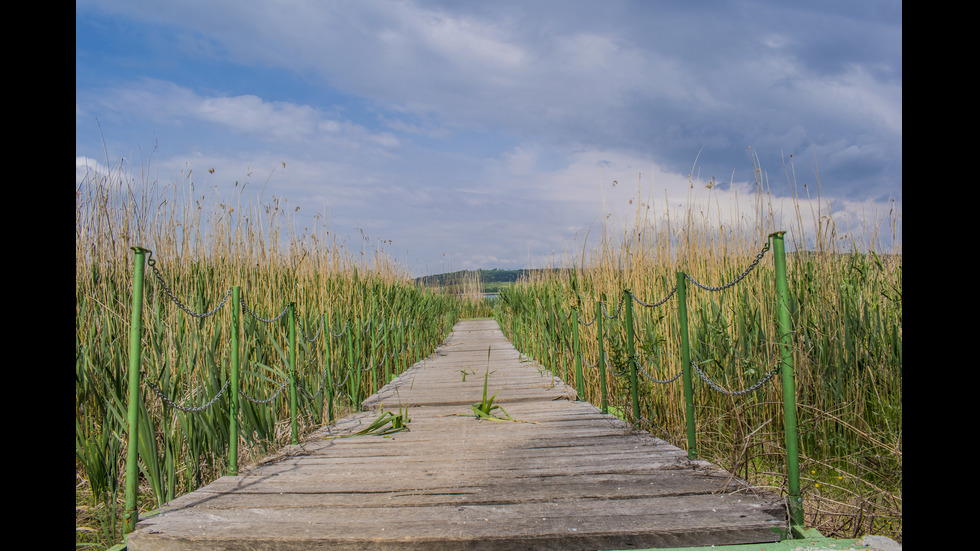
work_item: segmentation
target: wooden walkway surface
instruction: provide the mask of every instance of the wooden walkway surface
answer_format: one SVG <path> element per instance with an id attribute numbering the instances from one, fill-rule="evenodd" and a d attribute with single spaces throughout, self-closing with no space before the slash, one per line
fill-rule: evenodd
<path id="1" fill-rule="evenodd" d="M 347 417 L 257 465 L 172 501 L 157 515 L 141 520 L 128 540 L 129 551 L 201 549 L 619 549 L 776 542 L 786 525 L 783 500 L 746 491 L 728 473 L 702 461 L 690 461 L 684 451 L 650 435 L 631 431 L 628 425 L 588 403 L 574 401 L 575 391 L 514 350 L 492 319 L 459 321 L 448 340 L 429 358 L 415 365 L 363 403 L 368 410 Z M 363 429 L 384 410 L 396 413 L 406 406 L 411 430 L 387 436 L 334 437 Z M 484 376 L 489 370 L 488 391 L 517 423 L 475 419 L 469 406 L 483 399 Z"/>

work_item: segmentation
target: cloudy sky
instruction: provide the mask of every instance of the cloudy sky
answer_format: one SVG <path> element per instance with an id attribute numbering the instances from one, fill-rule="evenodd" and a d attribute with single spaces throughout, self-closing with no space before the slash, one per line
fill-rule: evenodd
<path id="1" fill-rule="evenodd" d="M 757 164 L 772 198 L 815 196 L 817 187 L 830 215 L 841 223 L 848 214 L 866 218 L 902 208 L 902 5 L 894 0 L 796 2 L 774 1 L 517 0 L 473 1 L 427 0 L 167 0 L 76 0 L 76 184 L 88 171 L 151 172 L 163 181 L 178 181 L 190 170 L 195 183 L 235 196 L 235 183 L 249 181 L 256 194 L 286 199 L 301 223 L 319 214 L 334 235 L 380 244 L 415 275 L 462 269 L 541 265 L 579 243 L 603 221 L 635 209 L 633 197 L 667 211 L 695 198 L 723 203 L 750 195 Z"/>

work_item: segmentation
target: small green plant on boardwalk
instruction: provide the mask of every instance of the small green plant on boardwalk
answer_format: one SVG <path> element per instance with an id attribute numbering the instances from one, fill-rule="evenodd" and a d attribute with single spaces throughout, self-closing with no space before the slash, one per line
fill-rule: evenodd
<path id="1" fill-rule="evenodd" d="M 490 372 L 488 366 L 485 378 L 483 389 L 483 402 L 475 403 L 470 407 L 477 419 L 483 419 L 499 421 L 506 420 L 513 421 L 514 419 L 498 404 L 494 404 L 497 393 L 496 393 L 488 399 L 488 379 Z M 503 414 L 503 418 L 498 416 L 495 412 L 499 410 Z"/>
<path id="2" fill-rule="evenodd" d="M 489 375 L 492 373 L 489 368 L 490 364 L 491 347 L 488 347 L 488 363 L 485 374 L 484 380 L 482 402 L 474 403 L 471 407 L 473 416 L 479 420 L 505 421 L 514 422 L 525 422 L 513 418 L 498 404 L 494 403 L 499 392 L 488 398 L 488 389 Z"/>
<path id="3" fill-rule="evenodd" d="M 408 415 L 407 409 L 400 407 L 397 414 L 387 411 L 382 411 L 376 419 L 365 428 L 350 434 L 323 437 L 326 439 L 345 438 L 363 436 L 382 436 L 386 437 L 392 434 L 409 430 L 408 425 L 411 421 Z"/>

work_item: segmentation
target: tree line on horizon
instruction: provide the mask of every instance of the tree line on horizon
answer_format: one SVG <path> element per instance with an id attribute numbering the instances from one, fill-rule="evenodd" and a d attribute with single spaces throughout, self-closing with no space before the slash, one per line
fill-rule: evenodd
<path id="1" fill-rule="evenodd" d="M 543 271 L 552 271 L 545 269 L 496 269 L 464 270 L 417 277 L 414 281 L 423 286 L 447 286 L 457 284 L 477 275 L 484 292 L 496 292 L 502 287 L 516 282 L 523 278 L 527 278 L 535 273 Z"/>

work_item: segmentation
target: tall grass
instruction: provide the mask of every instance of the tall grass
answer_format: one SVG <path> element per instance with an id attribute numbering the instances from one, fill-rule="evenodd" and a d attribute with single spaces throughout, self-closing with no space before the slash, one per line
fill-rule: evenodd
<path id="1" fill-rule="evenodd" d="M 694 380 L 698 454 L 763 489 L 786 492 L 782 397 L 778 374 L 770 380 L 777 363 L 774 267 L 771 252 L 762 252 L 770 232 L 788 229 L 788 267 L 800 432 L 802 485 L 806 523 L 827 535 L 852 537 L 864 534 L 886 534 L 901 540 L 902 500 L 902 259 L 900 238 L 889 251 L 876 250 L 875 244 L 843 240 L 823 207 L 815 206 L 809 221 L 811 200 L 797 199 L 790 227 L 779 227 L 773 204 L 759 187 L 751 211 L 718 216 L 716 204 L 691 202 L 684 213 L 655 212 L 641 196 L 634 198 L 637 211 L 633 224 L 620 233 L 605 225 L 593 246 L 566 260 L 568 264 L 502 291 L 495 313 L 505 331 L 520 349 L 551 367 L 570 384 L 574 379 L 570 313 L 575 308 L 583 321 L 579 328 L 586 369 L 585 399 L 599 405 L 601 387 L 595 318 L 603 315 L 604 348 L 608 358 L 606 383 L 613 411 L 643 429 L 686 448 L 686 432 L 677 301 L 673 295 L 679 271 L 712 288 L 737 280 L 761 253 L 758 264 L 736 284 L 723 290 L 707 291 L 688 283 L 687 304 L 692 359 L 705 376 L 726 392 L 717 391 L 699 377 Z M 640 419 L 633 419 L 623 303 L 624 289 L 634 294 L 636 353 L 643 370 L 639 381 Z M 901 214 L 893 211 L 881 231 L 900 236 Z M 736 395 L 735 391 L 762 385 L 753 392 Z"/>
<path id="2" fill-rule="evenodd" d="M 439 284 L 429 287 L 434 291 L 457 299 L 462 307 L 461 317 L 470 318 L 486 318 L 493 317 L 493 305 L 483 297 L 483 286 L 479 271 L 460 271 L 447 275 Z"/>
<path id="3" fill-rule="evenodd" d="M 232 314 L 227 296 L 232 286 L 241 286 L 243 294 L 239 430 L 239 462 L 243 465 L 289 442 L 292 433 L 288 392 L 283 386 L 289 377 L 288 317 L 281 315 L 289 303 L 295 303 L 297 330 L 298 423 L 301 434 L 358 406 L 360 401 L 433 349 L 446 335 L 464 307 L 457 297 L 425 291 L 382 249 L 349 251 L 330 236 L 320 216 L 311 227 L 297 232 L 287 200 L 277 197 L 254 199 L 236 183 L 232 198 L 195 183 L 189 171 L 165 186 L 116 171 L 91 175 L 76 190 L 76 544 L 106 547 L 122 540 L 120 508 L 126 444 L 127 371 L 134 246 L 151 250 L 144 290 L 140 417 L 140 512 L 145 512 L 228 472 L 230 392 L 223 392 L 229 379 Z"/>

